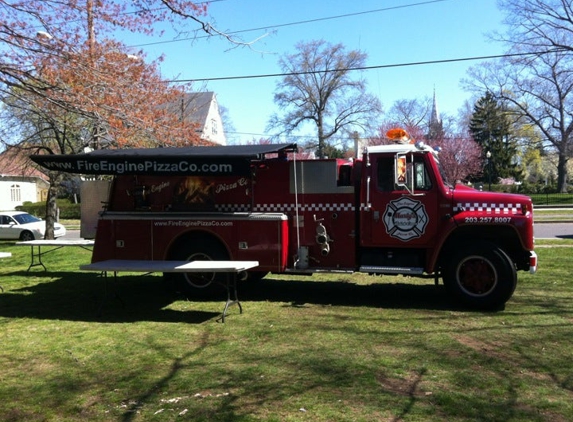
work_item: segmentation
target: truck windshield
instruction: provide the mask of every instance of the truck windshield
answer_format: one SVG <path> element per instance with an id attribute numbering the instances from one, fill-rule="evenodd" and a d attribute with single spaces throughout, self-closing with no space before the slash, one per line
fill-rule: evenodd
<path id="1" fill-rule="evenodd" d="M 454 185 L 449 179 L 442 164 L 441 163 L 438 159 L 434 157 L 439 170 L 440 175 L 445 185 L 451 188 L 452 188 L 456 187 Z"/>

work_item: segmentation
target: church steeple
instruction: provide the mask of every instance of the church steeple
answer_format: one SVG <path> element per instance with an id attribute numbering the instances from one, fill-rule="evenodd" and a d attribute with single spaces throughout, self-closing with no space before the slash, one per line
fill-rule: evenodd
<path id="1" fill-rule="evenodd" d="M 433 140 L 441 138 L 443 135 L 443 126 L 441 117 L 439 112 L 437 103 L 435 87 L 434 87 L 432 108 L 429 122 L 428 127 L 427 140 Z"/>

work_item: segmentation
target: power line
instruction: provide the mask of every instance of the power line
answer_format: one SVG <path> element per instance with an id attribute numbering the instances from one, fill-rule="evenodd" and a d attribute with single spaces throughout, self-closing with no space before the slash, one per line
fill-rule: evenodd
<path id="1" fill-rule="evenodd" d="M 261 133 L 247 132 L 225 131 L 225 134 L 232 135 L 244 135 L 256 137 L 272 137 L 270 138 L 279 137 L 286 137 L 290 139 L 296 138 L 297 139 L 315 139 L 317 135 L 295 135 L 291 134 L 287 135 L 281 134 L 271 134 Z M 340 139 L 345 139 L 344 137 Z"/>
<path id="2" fill-rule="evenodd" d="M 505 58 L 525 56 L 542 55 L 546 54 L 567 51 L 564 49 L 555 49 L 542 52 L 517 53 L 459 58 L 436 60 L 392 64 L 369 66 L 321 70 L 297 72 L 278 73 L 254 75 L 230 76 L 206 78 L 180 79 L 164 81 L 168 83 L 179 83 L 202 82 L 232 80 L 270 78 L 304 75 L 339 72 L 358 71 L 382 69 L 388 68 L 403 67 L 459 62 Z"/>
<path id="3" fill-rule="evenodd" d="M 332 20 L 345 18 L 363 15 L 413 7 L 430 4 L 450 1 L 452 0 L 428 0 L 420 2 L 371 10 L 358 12 L 348 13 L 340 15 L 311 19 L 274 25 L 270 25 L 254 28 L 226 32 L 227 35 L 234 35 L 247 32 L 274 29 L 284 27 L 314 23 L 322 21 Z M 183 38 L 141 44 L 130 46 L 131 48 L 135 48 L 172 43 L 193 40 L 210 37 L 212 35 L 203 35 L 203 36 Z"/>

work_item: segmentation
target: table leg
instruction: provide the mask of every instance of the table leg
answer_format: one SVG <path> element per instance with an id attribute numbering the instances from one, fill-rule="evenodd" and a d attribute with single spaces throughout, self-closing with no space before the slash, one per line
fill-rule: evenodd
<path id="1" fill-rule="evenodd" d="M 42 266 L 46 272 L 46 268 L 43 263 L 41 259 L 42 254 L 41 251 L 41 246 L 37 245 L 38 249 L 38 253 L 36 255 L 34 252 L 34 245 L 31 245 L 31 263 L 27 270 L 28 273 L 32 267 L 38 266 Z"/>
<path id="2" fill-rule="evenodd" d="M 222 315 L 216 320 L 225 323 L 225 319 L 229 306 L 234 304 L 238 305 L 240 313 L 242 315 L 242 307 L 240 302 L 238 298 L 237 289 L 237 273 L 230 274 L 232 273 L 227 273 L 227 279 L 225 284 L 227 292 L 227 299 Z"/>
<path id="3" fill-rule="evenodd" d="M 107 271 L 103 271 L 102 274 L 104 278 L 104 296 L 102 300 L 98 309 L 98 316 L 102 316 L 103 312 L 103 307 L 106 302 L 109 295 L 108 290 L 109 292 L 108 285 L 108 278 Z M 124 309 L 125 304 L 120 296 L 117 291 L 117 271 L 114 271 L 113 275 L 114 291 L 114 297 L 118 299 Z"/>

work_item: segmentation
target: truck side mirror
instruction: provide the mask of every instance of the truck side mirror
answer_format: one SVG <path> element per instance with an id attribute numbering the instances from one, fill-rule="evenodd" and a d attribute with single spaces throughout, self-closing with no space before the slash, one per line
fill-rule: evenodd
<path id="1" fill-rule="evenodd" d="M 406 155 L 402 154 L 397 154 L 395 161 L 395 184 L 398 186 L 407 187 L 407 159 Z"/>

